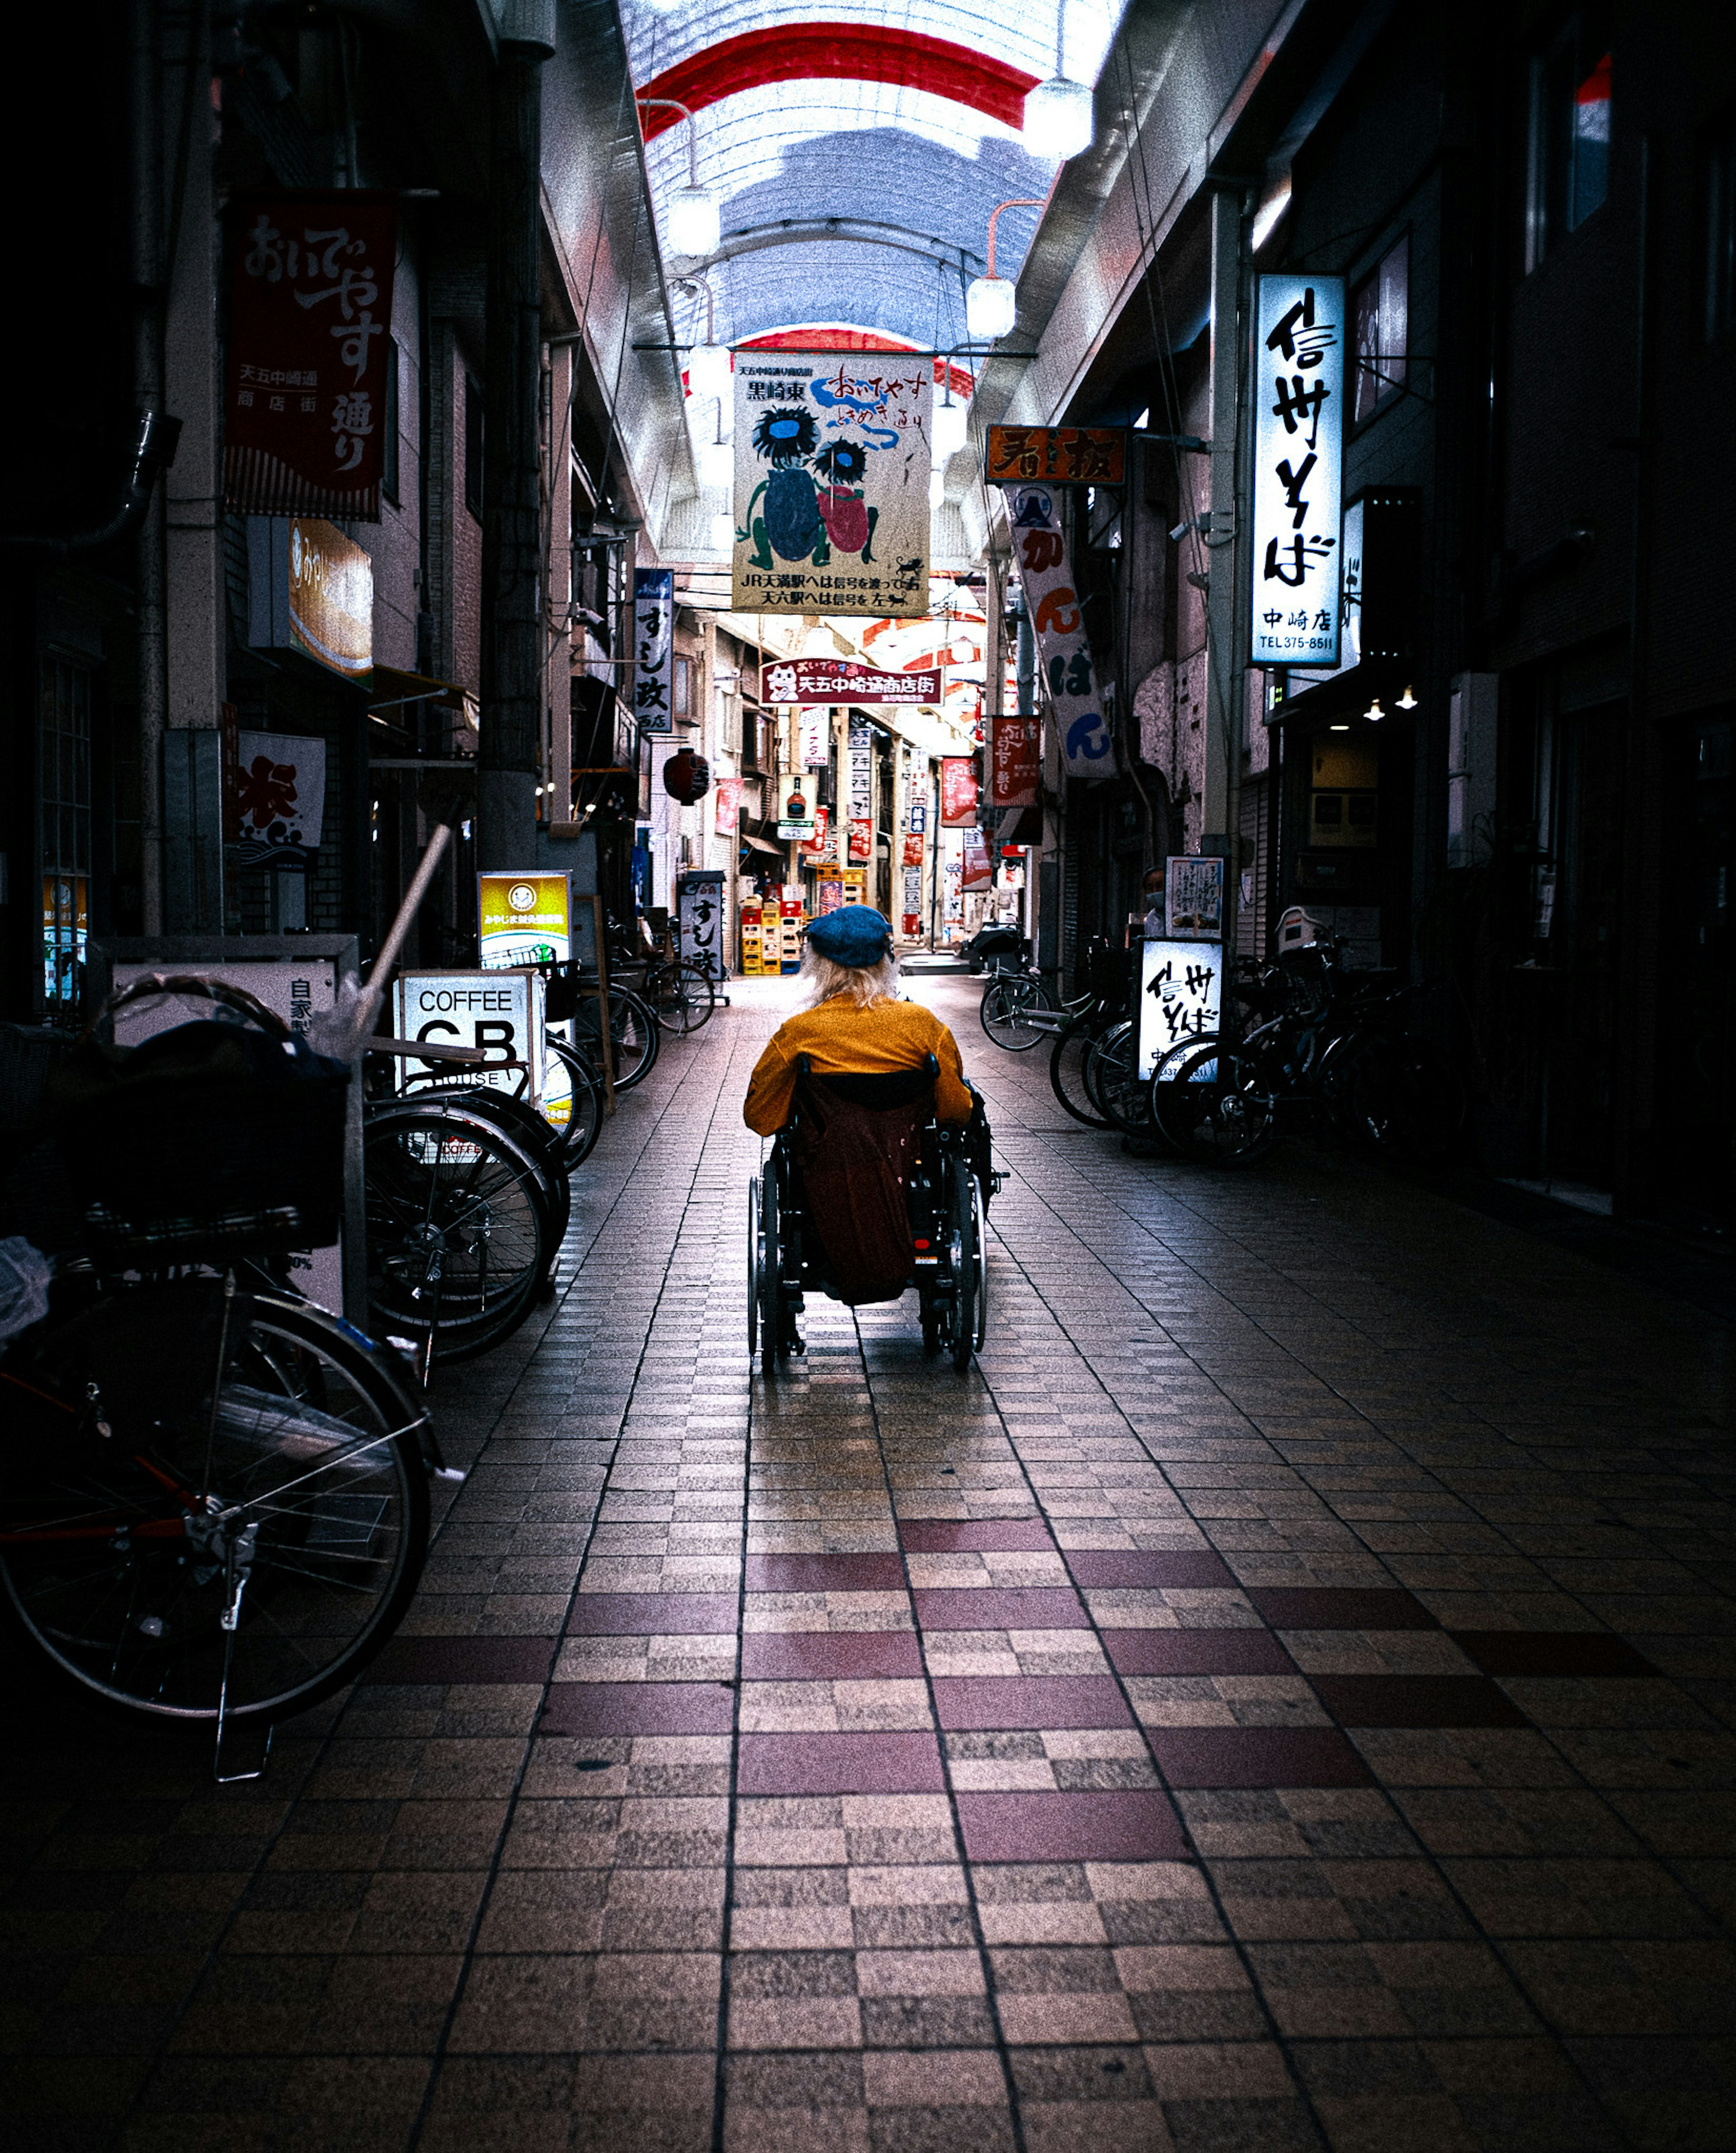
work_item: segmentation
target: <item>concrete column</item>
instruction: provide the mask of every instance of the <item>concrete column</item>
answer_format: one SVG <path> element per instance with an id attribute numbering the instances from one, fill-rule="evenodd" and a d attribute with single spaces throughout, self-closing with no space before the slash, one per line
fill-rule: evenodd
<path id="1" fill-rule="evenodd" d="M 533 865 L 542 687 L 539 410 L 542 336 L 539 276 L 542 68 L 554 46 L 552 1 L 517 0 L 506 10 L 493 84 L 486 294 L 486 420 L 483 496 L 481 734 L 479 756 L 478 865 L 486 872 Z"/>
<path id="2" fill-rule="evenodd" d="M 547 474 L 548 544 L 547 552 L 545 706 L 549 714 L 547 776 L 555 788 L 545 807 L 545 820 L 564 822 L 572 816 L 571 674 L 572 639 L 570 624 L 571 584 L 572 447 L 571 423 L 574 348 L 569 341 L 555 345 L 551 355 L 549 470 Z"/>

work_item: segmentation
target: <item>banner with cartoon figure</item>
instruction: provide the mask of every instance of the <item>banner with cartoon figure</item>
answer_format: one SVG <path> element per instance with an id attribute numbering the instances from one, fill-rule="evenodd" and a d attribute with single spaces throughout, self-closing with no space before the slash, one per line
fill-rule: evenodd
<path id="1" fill-rule="evenodd" d="M 928 614 L 932 362 L 889 354 L 749 351 L 737 353 L 735 374 L 735 511 L 731 603 L 737 610 L 774 613 L 917 618 Z"/>
<path id="2" fill-rule="evenodd" d="M 1013 557 L 1036 639 L 1042 685 L 1069 776 L 1078 777 L 1114 776 L 1109 733 L 1069 561 L 1057 491 L 1041 484 L 1011 484 L 1005 488 L 1013 544 Z"/>

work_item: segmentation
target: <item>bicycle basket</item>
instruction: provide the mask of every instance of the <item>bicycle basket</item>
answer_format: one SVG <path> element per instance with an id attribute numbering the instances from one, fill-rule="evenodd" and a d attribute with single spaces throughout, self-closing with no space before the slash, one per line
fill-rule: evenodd
<path id="1" fill-rule="evenodd" d="M 342 1212 L 349 1066 L 317 1056 L 250 996 L 212 995 L 252 1021 L 200 1020 L 163 1031 L 133 1047 L 107 1046 L 89 1034 L 58 1070 L 44 1102 L 79 1203 L 93 1254 L 143 1265 L 226 1257 L 245 1251 L 326 1246 L 338 1239 Z M 180 983 L 150 982 L 151 992 Z"/>

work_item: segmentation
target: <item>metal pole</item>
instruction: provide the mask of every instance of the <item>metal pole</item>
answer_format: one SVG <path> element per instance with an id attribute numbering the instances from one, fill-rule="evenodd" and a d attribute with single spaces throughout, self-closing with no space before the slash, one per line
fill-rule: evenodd
<path id="1" fill-rule="evenodd" d="M 131 16 L 133 216 L 133 277 L 139 297 L 134 334 L 135 390 L 140 409 L 160 411 L 164 403 L 164 263 L 162 260 L 162 178 L 160 113 L 164 89 L 160 51 L 158 0 L 133 0 Z M 141 928 L 147 937 L 163 933 L 163 836 L 162 746 L 167 707 L 165 487 L 153 488 L 136 541 Z"/>
<path id="2" fill-rule="evenodd" d="M 1211 399 L 1210 513 L 1204 543 L 1208 578 L 1207 735 L 1204 761 L 1202 853 L 1219 853 L 1225 858 L 1224 924 L 1226 963 L 1234 952 L 1235 899 L 1238 893 L 1240 719 L 1244 675 L 1238 664 L 1237 488 L 1242 336 L 1240 330 L 1241 204 L 1239 191 L 1219 186 L 1211 200 L 1209 364 Z"/>

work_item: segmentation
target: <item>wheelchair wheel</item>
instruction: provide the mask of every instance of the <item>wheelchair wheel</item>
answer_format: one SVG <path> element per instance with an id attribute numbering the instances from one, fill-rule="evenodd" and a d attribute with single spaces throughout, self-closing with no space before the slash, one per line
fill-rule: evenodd
<path id="1" fill-rule="evenodd" d="M 759 1307 L 761 1284 L 760 1214 L 760 1182 L 758 1177 L 751 1178 L 748 1187 L 747 1228 L 747 1329 L 750 1362 L 758 1351 Z"/>
<path id="2" fill-rule="evenodd" d="M 980 1244 L 978 1232 L 980 1197 L 975 1180 L 964 1160 L 955 1158 L 949 1168 L 949 1242 L 954 1275 L 950 1345 L 955 1367 L 961 1373 L 968 1371 L 978 1338 L 977 1324 L 980 1262 Z"/>
<path id="3" fill-rule="evenodd" d="M 975 1272 L 974 1297 L 975 1311 L 973 1349 L 980 1351 L 985 1341 L 987 1318 L 986 1242 L 986 1207 L 983 1182 L 973 1173 L 971 1178 L 975 1260 Z"/>
<path id="4" fill-rule="evenodd" d="M 761 1295 L 759 1348 L 762 1373 L 768 1378 L 775 1375 L 781 1354 L 784 1328 L 781 1249 L 779 1240 L 778 1179 L 774 1159 L 761 1183 L 758 1258 Z"/>

